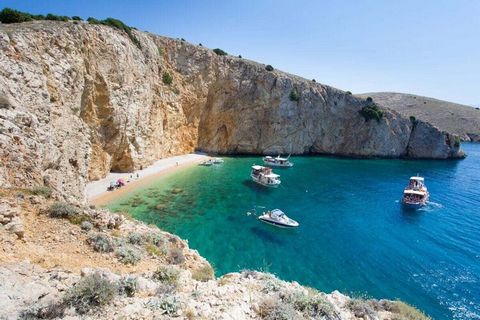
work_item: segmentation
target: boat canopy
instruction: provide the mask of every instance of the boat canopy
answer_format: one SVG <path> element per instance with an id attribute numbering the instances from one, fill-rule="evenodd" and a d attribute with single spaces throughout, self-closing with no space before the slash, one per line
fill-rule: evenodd
<path id="1" fill-rule="evenodd" d="M 281 176 L 273 173 L 270 173 L 268 174 L 263 175 L 268 178 L 277 178 Z"/>
<path id="2" fill-rule="evenodd" d="M 413 176 L 409 178 L 411 179 L 410 180 L 422 181 L 423 183 L 424 179 L 425 178 L 417 176 Z"/>
<path id="3" fill-rule="evenodd" d="M 425 192 L 421 191 L 410 190 L 406 190 L 405 189 L 404 194 L 417 195 L 424 196 L 425 194 Z"/>
<path id="4" fill-rule="evenodd" d="M 265 167 L 257 165 L 253 165 L 252 168 L 252 169 L 257 170 L 261 170 Z"/>
<path id="5" fill-rule="evenodd" d="M 279 217 L 285 214 L 284 213 L 284 212 L 279 209 L 275 209 L 271 211 L 271 215 L 275 217 Z"/>
<path id="6" fill-rule="evenodd" d="M 266 156 L 265 159 L 274 159 L 270 156 Z"/>

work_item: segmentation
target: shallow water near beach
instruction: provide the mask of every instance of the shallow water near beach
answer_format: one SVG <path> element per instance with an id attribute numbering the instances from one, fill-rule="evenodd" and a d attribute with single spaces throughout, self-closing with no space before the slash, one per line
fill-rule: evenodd
<path id="1" fill-rule="evenodd" d="M 423 310 L 435 319 L 480 319 L 480 144 L 462 144 L 469 157 L 460 161 L 355 160 L 324 157 L 292 157 L 294 168 L 273 170 L 281 176 L 282 183 L 278 189 L 269 189 L 252 183 L 249 176 L 251 164 L 261 164 L 261 157 L 243 157 L 225 158 L 224 164 L 207 167 L 196 166 L 180 170 L 111 203 L 110 209 L 128 211 L 136 218 L 188 239 L 190 247 L 196 249 L 215 266 L 217 275 L 244 269 L 260 269 L 273 273 L 286 280 L 294 280 L 326 292 L 338 290 L 344 293 L 378 298 L 401 299 Z M 418 173 L 424 176 L 431 195 L 429 206 L 419 211 L 403 210 L 399 200 L 409 177 Z M 273 227 L 255 219 L 265 209 L 280 208 L 301 225 L 295 230 Z"/>

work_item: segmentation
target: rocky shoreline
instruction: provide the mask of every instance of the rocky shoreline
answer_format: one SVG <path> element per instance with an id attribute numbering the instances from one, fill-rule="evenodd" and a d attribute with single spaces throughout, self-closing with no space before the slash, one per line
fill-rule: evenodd
<path id="1" fill-rule="evenodd" d="M 18 217 L 24 227 L 24 231 L 21 235 L 0 226 L 0 319 L 52 319 L 56 318 L 75 319 L 261 319 L 429 319 L 418 311 L 402 302 L 348 297 L 336 291 L 329 294 L 322 293 L 294 282 L 285 282 L 271 274 L 247 270 L 214 278 L 212 266 L 194 250 L 188 249 L 188 243 L 153 226 L 148 226 L 125 216 L 79 205 L 73 206 L 36 194 L 31 190 L 1 189 L 1 206 L 9 212 L 15 208 Z M 119 255 L 123 247 L 131 251 L 129 255 Z M 117 247 L 109 251 L 109 244 Z M 139 259 L 131 258 L 138 254 Z M 58 209 L 60 202 L 62 211 Z"/>

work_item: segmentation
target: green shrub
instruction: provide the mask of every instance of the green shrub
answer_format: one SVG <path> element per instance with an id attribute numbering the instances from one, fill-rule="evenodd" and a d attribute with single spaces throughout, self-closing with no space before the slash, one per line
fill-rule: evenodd
<path id="1" fill-rule="evenodd" d="M 359 112 L 364 118 L 366 122 L 367 122 L 372 119 L 377 120 L 375 121 L 379 122 L 383 116 L 383 111 L 375 104 L 373 103 L 363 107 Z"/>
<path id="2" fill-rule="evenodd" d="M 178 304 L 175 296 L 171 296 L 169 295 L 162 298 L 160 304 L 160 308 L 165 311 L 165 313 L 169 316 L 173 316 L 177 314 L 178 308 Z"/>
<path id="3" fill-rule="evenodd" d="M 175 247 L 170 250 L 170 255 L 169 259 L 171 263 L 176 264 L 178 265 L 183 263 L 185 261 L 185 257 L 182 249 Z"/>
<path id="4" fill-rule="evenodd" d="M 31 15 L 27 13 L 22 12 L 9 8 L 4 8 L 0 13 L 0 22 L 5 23 L 3 24 L 13 23 L 17 23 L 21 22 L 32 21 L 33 19 Z"/>
<path id="5" fill-rule="evenodd" d="M 31 192 L 33 193 L 31 194 L 37 195 L 44 196 L 42 197 L 48 198 L 50 197 L 52 193 L 52 189 L 46 186 L 38 186 L 33 188 L 32 188 Z"/>
<path id="6" fill-rule="evenodd" d="M 368 97 L 367 96 L 366 101 L 372 103 L 370 102 L 374 102 L 373 101 L 372 97 Z"/>
<path id="7" fill-rule="evenodd" d="M 415 123 L 416 123 L 416 117 L 414 116 L 410 116 L 409 118 L 412 124 Z"/>
<path id="8" fill-rule="evenodd" d="M 72 20 L 77 21 L 83 21 L 83 19 L 81 17 L 77 16 L 72 16 Z"/>
<path id="9" fill-rule="evenodd" d="M 171 74 L 167 72 L 164 72 L 162 77 L 163 83 L 167 85 L 171 85 L 173 82 L 173 78 Z"/>
<path id="10" fill-rule="evenodd" d="M 69 17 L 65 16 L 60 16 L 48 13 L 44 20 L 59 21 L 65 21 L 65 22 L 69 20 Z"/>
<path id="11" fill-rule="evenodd" d="M 67 306 L 63 301 L 54 301 L 46 305 L 35 305 L 37 304 L 31 306 L 27 309 L 22 311 L 19 315 L 19 319 L 26 320 L 49 319 L 54 319 L 63 318 L 66 310 Z"/>
<path id="12" fill-rule="evenodd" d="M 375 313 L 374 309 L 369 301 L 364 299 L 358 298 L 354 298 L 350 300 L 349 300 L 347 304 L 347 308 L 358 318 L 370 319 L 371 317 L 372 319 L 375 314 Z"/>
<path id="13" fill-rule="evenodd" d="M 160 299 L 156 298 L 148 301 L 144 304 L 145 307 L 153 311 L 158 311 L 163 310 L 163 312 L 159 312 L 160 314 L 165 313 L 168 317 L 169 318 L 178 316 L 177 314 L 179 307 L 178 303 L 175 296 L 169 294 L 167 295 L 166 295 Z"/>
<path id="14" fill-rule="evenodd" d="M 311 82 L 316 83 L 316 80 L 314 79 L 311 80 L 313 81 Z"/>
<path id="15" fill-rule="evenodd" d="M 135 296 L 137 289 L 137 279 L 133 277 L 124 277 L 120 279 L 118 287 L 118 291 L 120 295 L 124 295 L 128 297 L 132 297 Z"/>
<path id="16" fill-rule="evenodd" d="M 320 293 L 315 293 L 311 295 L 308 295 L 304 293 L 299 293 L 291 297 L 291 302 L 296 310 L 298 310 L 310 316 L 315 318 L 328 319 L 337 319 L 337 314 L 333 305 Z"/>
<path id="17" fill-rule="evenodd" d="M 203 46 L 202 43 L 199 43 L 199 46 L 202 47 Z"/>
<path id="18" fill-rule="evenodd" d="M 238 59 L 239 57 L 241 60 L 242 56 L 243 55 L 238 55 Z"/>
<path id="19" fill-rule="evenodd" d="M 92 17 L 90 17 L 86 20 L 91 24 L 99 24 L 109 26 L 125 32 L 129 37 L 134 44 L 139 48 L 141 48 L 141 44 L 140 42 L 132 32 L 132 28 L 124 23 L 120 20 L 109 17 L 103 20 L 98 20 Z"/>
<path id="20" fill-rule="evenodd" d="M 290 93 L 289 98 L 292 101 L 296 101 L 297 103 L 300 99 L 300 95 L 297 89 L 295 88 L 293 88 Z"/>
<path id="21" fill-rule="evenodd" d="M 85 277 L 78 282 L 67 294 L 64 301 L 70 306 L 76 309 L 79 314 L 84 314 L 93 308 L 101 307 L 106 305 L 112 301 L 115 297 L 117 292 L 117 286 L 101 276 L 100 274 L 96 273 Z"/>
<path id="22" fill-rule="evenodd" d="M 204 264 L 204 265 L 192 271 L 192 278 L 197 281 L 206 282 L 214 279 L 214 271 L 212 267 L 208 264 Z"/>
<path id="23" fill-rule="evenodd" d="M 88 242 L 92 247 L 95 251 L 104 253 L 109 252 L 113 252 L 115 247 L 114 243 L 110 237 L 106 235 L 101 233 L 97 233 L 89 237 Z"/>
<path id="24" fill-rule="evenodd" d="M 89 221 L 83 221 L 80 225 L 81 229 L 85 231 L 89 231 L 93 229 L 93 224 Z"/>
<path id="25" fill-rule="evenodd" d="M 264 68 L 268 71 L 273 71 L 274 70 L 273 66 L 269 65 L 268 65 Z"/>
<path id="26" fill-rule="evenodd" d="M 352 92 L 350 91 L 346 91 L 346 92 L 348 95 L 352 95 Z"/>
<path id="27" fill-rule="evenodd" d="M 145 241 L 144 237 L 140 233 L 136 232 L 132 232 L 128 235 L 127 239 L 129 243 L 136 245 L 143 245 Z"/>
<path id="28" fill-rule="evenodd" d="M 116 251 L 116 255 L 120 262 L 127 264 L 135 265 L 136 264 L 142 259 L 142 256 L 138 249 L 134 247 L 128 246 L 120 246 Z"/>
<path id="29" fill-rule="evenodd" d="M 183 38 L 181 38 L 181 41 L 183 42 L 187 41 Z"/>
<path id="30" fill-rule="evenodd" d="M 175 287 L 179 286 L 178 285 L 179 278 L 180 274 L 180 270 L 178 268 L 171 266 L 159 266 L 155 272 L 153 274 L 153 279 L 160 281 L 167 284 L 172 285 Z"/>
<path id="31" fill-rule="evenodd" d="M 455 148 L 459 148 L 461 143 L 460 137 L 456 136 L 455 139 L 454 144 Z"/>
<path id="32" fill-rule="evenodd" d="M 75 207 L 63 202 L 56 202 L 50 206 L 48 210 L 49 216 L 53 218 L 66 218 L 68 219 L 79 214 L 79 210 Z"/>
<path id="33" fill-rule="evenodd" d="M 302 319 L 296 312 L 292 305 L 288 303 L 283 302 L 279 296 L 269 296 L 262 301 L 259 305 L 257 312 L 261 319 L 268 320 L 291 320 Z"/>
<path id="34" fill-rule="evenodd" d="M 392 310 L 391 310 L 394 314 L 392 318 L 392 320 L 431 320 L 431 318 L 415 308 L 403 302 L 399 301 L 395 301 Z"/>
<path id="35" fill-rule="evenodd" d="M 227 52 L 226 52 L 221 49 L 217 48 L 212 51 L 218 55 L 223 56 L 227 55 Z"/>

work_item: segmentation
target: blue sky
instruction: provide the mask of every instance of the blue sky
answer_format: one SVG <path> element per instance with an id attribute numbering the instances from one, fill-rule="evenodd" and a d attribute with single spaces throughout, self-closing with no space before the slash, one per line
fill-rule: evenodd
<path id="1" fill-rule="evenodd" d="M 213 48 L 219 47 L 232 54 L 255 60 L 298 75 L 356 93 L 379 91 L 393 91 L 419 94 L 466 104 L 480 105 L 480 1 L 474 0 L 337 0 L 298 1 L 274 0 L 163 1 L 89 0 L 76 1 L 54 0 L 0 0 L 0 7 L 9 7 L 33 13 L 90 16 L 98 18 L 113 17 L 120 19 L 129 25 L 158 34 L 179 38 Z"/>

